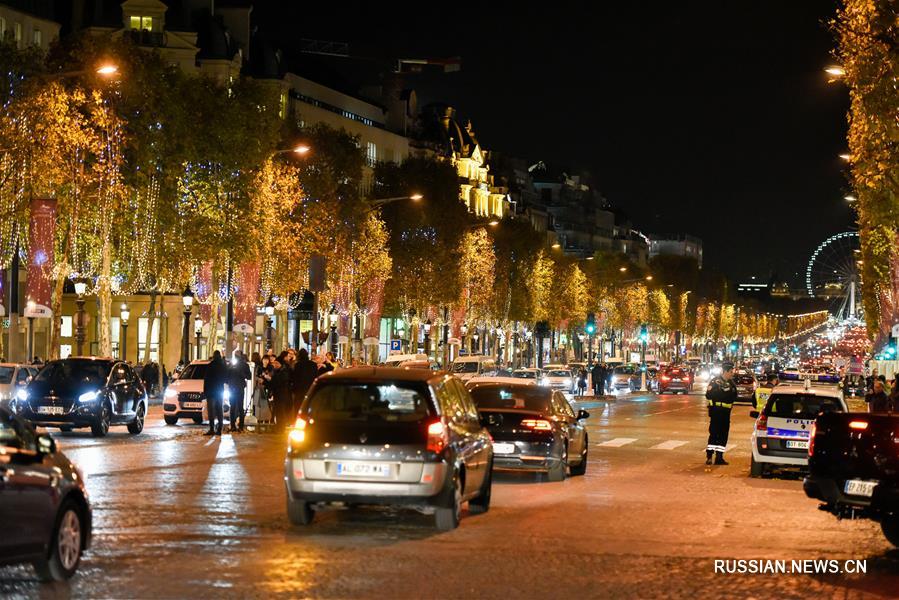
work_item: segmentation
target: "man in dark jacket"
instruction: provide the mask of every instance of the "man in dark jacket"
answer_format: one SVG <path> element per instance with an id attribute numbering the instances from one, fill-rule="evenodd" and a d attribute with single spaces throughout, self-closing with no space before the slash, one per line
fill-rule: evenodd
<path id="1" fill-rule="evenodd" d="M 603 383 L 604 379 L 604 369 L 601 363 L 597 361 L 593 366 L 591 370 L 592 384 L 594 396 L 604 395 L 604 387 Z"/>
<path id="2" fill-rule="evenodd" d="M 714 465 L 728 465 L 723 456 L 726 448 L 729 432 L 731 412 L 734 403 L 737 399 L 737 390 L 733 381 L 734 365 L 729 363 L 723 365 L 722 374 L 716 377 L 709 383 L 706 395 L 710 420 L 708 444 L 706 451 L 706 464 L 711 466 L 713 453 L 715 456 Z"/>
<path id="3" fill-rule="evenodd" d="M 245 406 L 245 397 L 246 383 L 252 376 L 248 363 L 240 350 L 235 350 L 234 355 L 234 359 L 229 369 L 230 411 L 229 415 L 230 419 L 230 432 L 235 433 L 244 431 Z"/>
<path id="4" fill-rule="evenodd" d="M 228 382 L 228 367 L 224 362 L 220 352 L 216 350 L 211 361 L 208 365 L 204 379 L 203 391 L 206 399 L 209 422 L 209 428 L 204 435 L 221 435 L 223 427 L 224 414 L 223 407 L 225 386 Z M 216 419 L 218 423 L 216 427 L 215 423 Z"/>
<path id="5" fill-rule="evenodd" d="M 292 371 L 293 412 L 297 413 L 305 396 L 318 374 L 318 368 L 316 364 L 309 359 L 308 351 L 304 347 L 298 351 L 298 358 Z"/>
<path id="6" fill-rule="evenodd" d="M 867 403 L 869 412 L 890 412 L 892 405 L 892 400 L 885 392 L 883 382 L 876 378 L 873 382 L 873 391 L 865 395 L 865 402 Z"/>

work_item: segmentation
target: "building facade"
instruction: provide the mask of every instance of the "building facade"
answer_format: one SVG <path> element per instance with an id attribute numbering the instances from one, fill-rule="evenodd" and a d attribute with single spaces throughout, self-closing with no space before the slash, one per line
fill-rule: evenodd
<path id="1" fill-rule="evenodd" d="M 662 255 L 669 255 L 678 256 L 695 259 L 700 269 L 702 268 L 703 260 L 703 249 L 702 240 L 696 237 L 685 234 L 673 236 L 651 236 L 649 239 L 649 252 L 650 258 Z"/>
<path id="2" fill-rule="evenodd" d="M 14 43 L 17 48 L 35 47 L 44 50 L 59 37 L 60 25 L 51 18 L 53 14 L 51 2 L 8 0 L 0 3 L 0 39 Z"/>

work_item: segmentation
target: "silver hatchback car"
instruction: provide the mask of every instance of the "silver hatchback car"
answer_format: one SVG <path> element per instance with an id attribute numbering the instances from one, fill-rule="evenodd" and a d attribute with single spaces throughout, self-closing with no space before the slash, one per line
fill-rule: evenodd
<path id="1" fill-rule="evenodd" d="M 457 527 L 460 521 L 462 504 L 468 500 L 470 513 L 487 512 L 491 495 L 493 453 L 490 435 L 481 425 L 476 407 L 464 385 L 450 374 L 422 369 L 380 368 L 365 367 L 332 372 L 318 378 L 300 408 L 296 423 L 289 435 L 285 472 L 288 516 L 294 525 L 311 524 L 315 511 L 329 504 L 406 506 L 434 516 L 437 529 L 448 530 Z"/>

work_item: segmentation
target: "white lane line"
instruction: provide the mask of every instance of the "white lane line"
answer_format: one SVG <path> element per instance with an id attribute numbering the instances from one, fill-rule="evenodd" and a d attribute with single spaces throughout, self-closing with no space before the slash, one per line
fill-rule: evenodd
<path id="1" fill-rule="evenodd" d="M 650 449 L 657 450 L 672 450 L 688 443 L 687 441 L 671 440 L 666 441 L 651 447 Z"/>
<path id="2" fill-rule="evenodd" d="M 598 444 L 598 446 L 611 447 L 620 447 L 637 441 L 637 438 L 615 438 Z"/>
<path id="3" fill-rule="evenodd" d="M 726 452 L 731 450 L 735 448 L 738 445 L 736 444 L 730 444 L 725 446 L 725 450 Z"/>

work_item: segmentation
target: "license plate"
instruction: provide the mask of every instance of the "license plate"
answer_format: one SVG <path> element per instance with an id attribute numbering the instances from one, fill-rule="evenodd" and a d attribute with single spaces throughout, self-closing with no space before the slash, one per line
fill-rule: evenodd
<path id="1" fill-rule="evenodd" d="M 844 491 L 846 494 L 860 496 L 871 497 L 875 488 L 879 482 L 856 480 L 849 480 L 845 482 Z"/>
<path id="2" fill-rule="evenodd" d="M 508 443 L 493 443 L 494 454 L 511 454 L 515 452 L 515 448 L 514 444 Z"/>
<path id="3" fill-rule="evenodd" d="M 203 405 L 202 402 L 183 402 L 182 404 L 183 408 L 188 409 L 202 409 Z"/>
<path id="4" fill-rule="evenodd" d="M 60 415 L 65 413 L 64 408 L 60 406 L 39 406 L 37 410 L 38 413 L 41 414 Z"/>
<path id="5" fill-rule="evenodd" d="M 672 382 L 678 383 L 682 381 L 681 380 L 676 378 L 671 380 L 673 381 Z"/>
<path id="6" fill-rule="evenodd" d="M 390 466 L 385 464 L 371 463 L 337 463 L 337 476 L 363 476 L 390 477 Z"/>
<path id="7" fill-rule="evenodd" d="M 791 449 L 808 449 L 808 441 L 795 441 L 789 440 L 785 442 L 786 448 Z"/>

